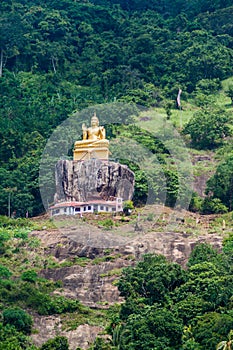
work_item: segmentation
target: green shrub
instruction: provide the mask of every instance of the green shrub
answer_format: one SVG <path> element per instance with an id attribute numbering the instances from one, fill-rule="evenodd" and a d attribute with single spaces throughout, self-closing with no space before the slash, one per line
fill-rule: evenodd
<path id="1" fill-rule="evenodd" d="M 59 336 L 53 339 L 49 339 L 47 342 L 42 345 L 41 350 L 69 350 L 69 346 L 67 338 Z"/>
<path id="2" fill-rule="evenodd" d="M 18 332 L 15 327 L 9 324 L 5 325 L 4 327 L 2 323 L 0 323 L 0 350 L 21 350 L 25 349 L 30 350 L 36 350 L 37 348 L 33 346 L 30 346 L 30 342 L 29 337 L 22 333 L 23 332 Z"/>
<path id="3" fill-rule="evenodd" d="M 200 93 L 200 92 L 206 95 L 210 95 L 215 93 L 219 91 L 221 88 L 221 81 L 218 79 L 202 79 L 198 81 L 196 85 L 195 93 Z"/>
<path id="4" fill-rule="evenodd" d="M 131 212 L 134 208 L 133 202 L 130 200 L 128 200 L 124 202 L 123 205 L 123 211 L 125 215 L 130 215 Z"/>
<path id="5" fill-rule="evenodd" d="M 99 221 L 98 224 L 106 228 L 107 229 L 109 229 L 113 227 L 114 225 L 114 221 L 112 219 L 108 218 L 102 221 Z"/>
<path id="6" fill-rule="evenodd" d="M 228 334 L 232 328 L 233 320 L 232 316 L 227 314 L 222 314 L 215 312 L 209 312 L 199 317 L 196 324 L 193 328 L 193 334 L 196 341 L 201 345 L 203 349 L 216 349 L 216 345 L 225 338 L 227 338 Z"/>
<path id="7" fill-rule="evenodd" d="M 8 279 L 12 274 L 8 268 L 2 265 L 0 265 L 0 278 L 3 278 Z"/>
<path id="8" fill-rule="evenodd" d="M 32 323 L 32 317 L 23 310 L 17 307 L 13 308 L 9 308 L 4 310 L 2 314 L 3 318 L 3 325 L 5 325 L 10 324 L 10 325 L 15 327 L 17 330 L 26 334 L 30 334 L 31 333 Z"/>
<path id="9" fill-rule="evenodd" d="M 199 264 L 205 262 L 215 262 L 218 256 L 218 254 L 217 250 L 213 248 L 210 244 L 204 243 L 200 243 L 195 246 L 190 255 L 187 265 L 189 267 L 196 265 L 194 264 Z"/>
<path id="10" fill-rule="evenodd" d="M 3 229 L 0 228 L 0 254 L 4 254 L 6 250 L 6 242 L 7 242 L 11 239 L 11 235 L 10 234 L 7 230 Z"/>
<path id="11" fill-rule="evenodd" d="M 54 297 L 48 295 L 37 291 L 37 292 L 30 296 L 27 301 L 27 305 L 31 307 L 36 310 L 41 315 L 45 315 L 60 314 L 68 312 L 73 312 L 79 309 L 80 307 L 80 302 L 77 300 L 73 300 L 66 298 L 62 296 Z"/>
<path id="12" fill-rule="evenodd" d="M 17 230 L 14 234 L 14 237 L 17 238 L 24 240 L 27 240 L 28 238 L 28 231 Z"/>
<path id="13" fill-rule="evenodd" d="M 19 218 L 15 219 L 7 217 L 8 216 L 1 215 L 0 218 L 0 227 L 33 227 L 33 223 L 28 220 L 29 219 L 23 218 Z"/>
<path id="14" fill-rule="evenodd" d="M 193 193 L 192 196 L 189 206 L 189 210 L 193 212 L 200 212 L 202 208 L 203 200 L 197 193 Z"/>
<path id="15" fill-rule="evenodd" d="M 24 281 L 35 283 L 38 277 L 37 273 L 33 270 L 29 270 L 24 272 L 23 272 L 21 276 L 21 279 Z"/>
<path id="16" fill-rule="evenodd" d="M 226 236 L 223 241 L 223 252 L 226 254 L 230 254 L 230 256 L 232 256 L 233 250 L 233 234 L 229 234 L 227 238 Z"/>
<path id="17" fill-rule="evenodd" d="M 220 199 L 216 198 L 212 198 L 206 197 L 203 202 L 201 208 L 201 213 L 204 214 L 220 214 L 227 213 L 228 211 L 227 207 L 222 203 Z"/>
<path id="18" fill-rule="evenodd" d="M 9 239 L 10 241 L 11 236 L 9 232 L 7 230 L 1 229 L 0 232 L 0 245 L 1 245 L 8 241 Z"/>

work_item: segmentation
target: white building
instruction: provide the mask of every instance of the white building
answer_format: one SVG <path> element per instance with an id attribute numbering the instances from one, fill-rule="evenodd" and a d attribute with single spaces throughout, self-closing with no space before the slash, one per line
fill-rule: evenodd
<path id="1" fill-rule="evenodd" d="M 102 212 L 119 212 L 123 211 L 123 203 L 122 198 L 115 198 L 112 200 L 105 201 L 103 200 L 96 200 L 85 202 L 61 202 L 54 205 L 49 208 L 51 215 L 51 216 L 60 215 L 72 215 L 89 213 Z"/>

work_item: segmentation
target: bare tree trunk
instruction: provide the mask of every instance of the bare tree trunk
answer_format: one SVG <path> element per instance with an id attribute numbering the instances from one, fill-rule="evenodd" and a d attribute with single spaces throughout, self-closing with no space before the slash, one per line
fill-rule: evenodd
<path id="1" fill-rule="evenodd" d="M 56 69 L 55 60 L 53 56 L 51 59 L 52 60 L 52 64 L 55 75 L 56 73 Z"/>
<path id="2" fill-rule="evenodd" d="M 1 48 L 0 57 L 0 77 L 2 77 L 3 71 L 3 51 Z"/>

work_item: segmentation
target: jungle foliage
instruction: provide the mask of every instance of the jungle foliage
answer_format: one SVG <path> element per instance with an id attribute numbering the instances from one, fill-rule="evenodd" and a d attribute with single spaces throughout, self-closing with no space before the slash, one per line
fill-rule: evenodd
<path id="1" fill-rule="evenodd" d="M 231 332 L 233 323 L 232 298 L 232 262 L 229 258 L 232 252 L 232 237 L 227 239 L 223 253 L 219 253 L 208 244 L 201 244 L 196 246 L 190 256 L 187 271 L 177 264 L 168 262 L 163 256 L 155 255 L 145 255 L 143 260 L 134 267 L 125 268 L 118 284 L 118 288 L 125 299 L 125 303 L 111 311 L 111 323 L 108 328 L 108 332 L 112 335 L 112 342 L 108 342 L 98 339 L 92 349 L 117 349 L 121 350 L 152 349 L 163 350 L 180 349 L 215 349 L 218 344 L 227 341 L 228 336 Z"/>
<path id="2" fill-rule="evenodd" d="M 170 119 L 171 105 L 175 103 L 178 88 L 182 86 L 182 98 L 187 99 L 192 93 L 198 106 L 206 104 L 206 96 L 217 92 L 221 87 L 221 80 L 232 76 L 233 41 L 232 36 L 232 5 L 230 1 L 179 0 L 171 2 L 167 0 L 159 1 L 83 0 L 41 1 L 7 0 L 0 3 L 0 184 L 0 214 L 7 214 L 9 196 L 12 202 L 11 211 L 15 216 L 36 215 L 44 210 L 39 193 L 39 164 L 46 141 L 56 127 L 75 111 L 80 111 L 87 107 L 117 101 L 140 104 L 145 107 L 164 106 Z M 206 108 L 198 111 L 183 131 L 191 136 L 191 145 L 200 149 L 214 149 L 222 145 L 231 134 L 229 127 L 229 115 L 218 108 Z M 167 205 L 174 205 L 177 195 L 178 182 L 176 170 L 164 167 L 167 184 Z M 144 174 L 137 170 L 135 199 L 136 204 L 145 203 L 147 191 Z M 144 135 L 141 142 L 152 151 L 159 147 L 155 140 L 148 135 Z M 158 156 L 161 160 L 167 152 L 159 148 Z M 231 84 L 225 93 L 232 99 L 232 88 Z M 124 124 L 132 122 L 130 115 L 125 115 Z M 157 196 L 157 188 L 152 189 Z"/>

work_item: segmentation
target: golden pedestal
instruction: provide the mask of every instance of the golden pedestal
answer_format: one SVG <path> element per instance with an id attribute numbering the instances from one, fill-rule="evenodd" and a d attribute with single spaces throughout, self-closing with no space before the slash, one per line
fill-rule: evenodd
<path id="1" fill-rule="evenodd" d="M 73 153 L 73 160 L 80 161 L 89 160 L 93 158 L 95 158 L 103 160 L 108 160 L 109 156 L 109 141 L 105 139 L 101 140 L 93 141 L 87 140 L 79 141 L 75 142 Z"/>

